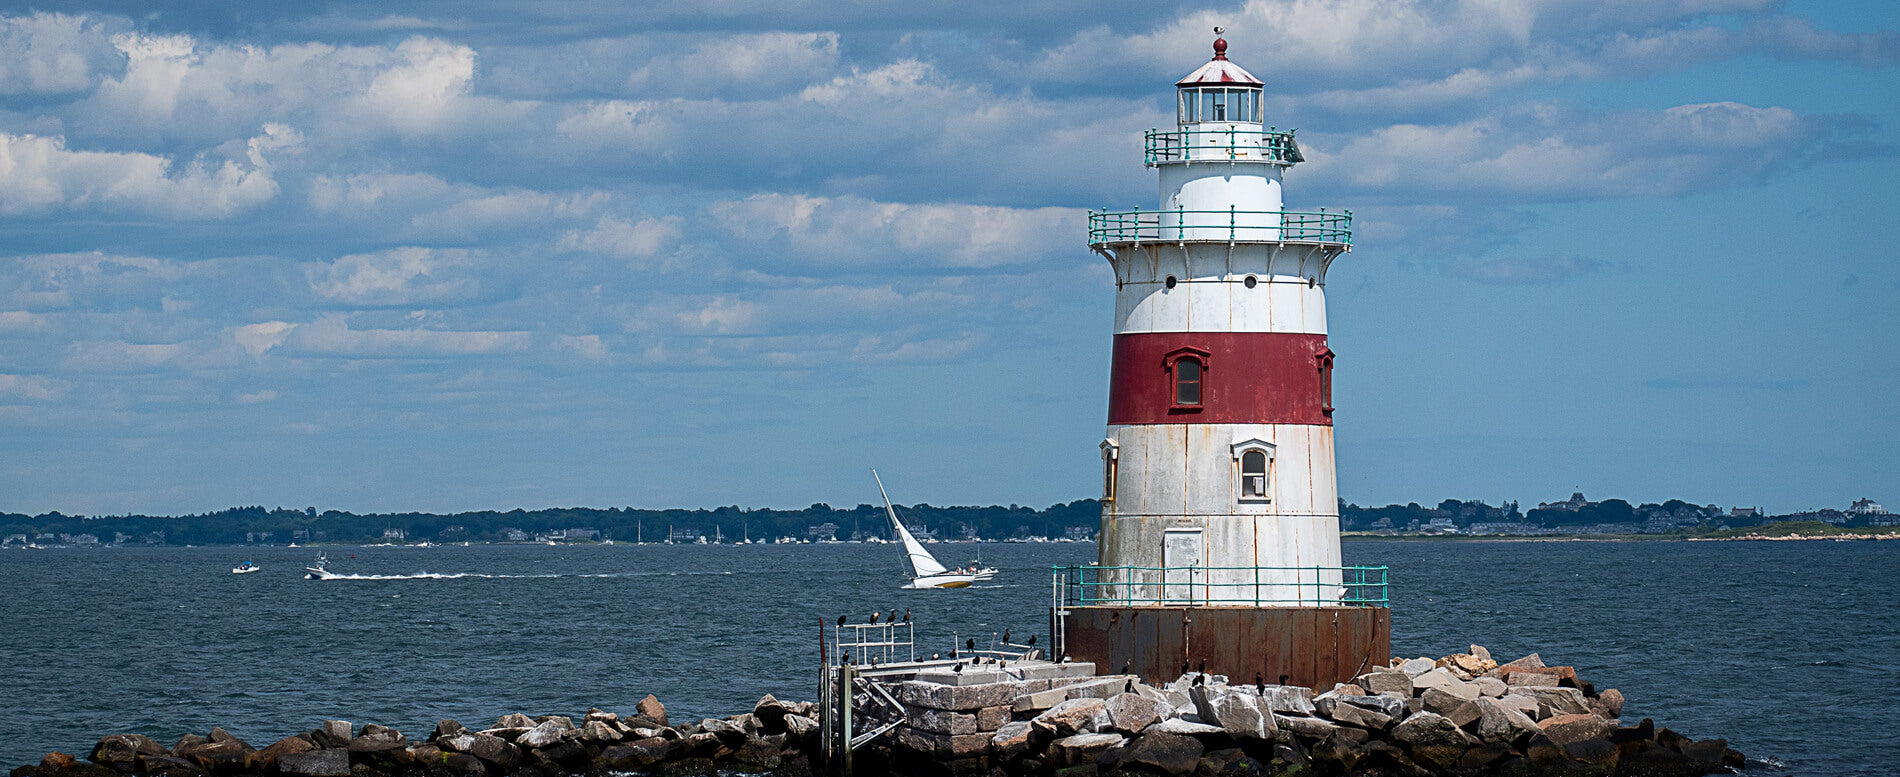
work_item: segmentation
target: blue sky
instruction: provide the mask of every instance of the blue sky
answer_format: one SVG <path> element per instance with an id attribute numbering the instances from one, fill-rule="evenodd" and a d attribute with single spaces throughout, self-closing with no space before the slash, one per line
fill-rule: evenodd
<path id="1" fill-rule="evenodd" d="M 1113 280 L 1083 243 L 1086 208 L 1152 206 L 1155 175 L 1140 165 L 1140 131 L 1172 122 L 1171 82 L 1206 60 L 1213 25 L 1228 27 L 1232 58 L 1266 80 L 1270 122 L 1298 129 L 1309 161 L 1288 174 L 1288 206 L 1354 209 L 1356 246 L 1329 275 L 1341 495 L 1357 503 L 1621 496 L 1795 509 L 1900 498 L 1900 255 L 1900 5 L 1757 0 L 1319 1 L 1166 6 L 1150 3 L 763 3 L 454 3 L 52 3 L 0 9 L 0 511 L 183 513 L 247 504 L 367 511 L 583 506 L 785 506 L 872 501 L 876 465 L 900 502 L 1045 504 L 1092 496 L 1105 404 Z"/>

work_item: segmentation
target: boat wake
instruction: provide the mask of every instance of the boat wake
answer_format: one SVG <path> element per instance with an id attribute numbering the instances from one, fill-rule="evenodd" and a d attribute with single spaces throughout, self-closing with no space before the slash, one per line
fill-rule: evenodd
<path id="1" fill-rule="evenodd" d="M 325 572 L 310 578 L 317 580 L 356 580 L 360 581 L 415 580 L 500 579 L 610 578 L 625 578 L 675 576 L 732 575 L 732 571 L 710 571 L 706 572 L 647 572 L 563 574 L 556 573 L 532 574 L 439 573 L 423 572 L 412 574 L 373 574 Z"/>

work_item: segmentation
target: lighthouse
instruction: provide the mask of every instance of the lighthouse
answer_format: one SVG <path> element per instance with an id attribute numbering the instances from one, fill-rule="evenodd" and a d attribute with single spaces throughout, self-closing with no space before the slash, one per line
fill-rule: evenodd
<path id="1" fill-rule="evenodd" d="M 1325 686 L 1387 661 L 1389 628 L 1384 568 L 1342 564 L 1334 457 L 1333 352 L 1328 345 L 1325 288 L 1328 267 L 1351 248 L 1351 212 L 1286 209 L 1283 186 L 1288 170 L 1303 160 L 1295 134 L 1266 124 L 1263 81 L 1227 58 L 1227 42 L 1215 39 L 1212 59 L 1176 83 L 1176 127 L 1144 135 L 1144 162 L 1158 174 L 1159 196 L 1156 208 L 1090 213 L 1088 244 L 1114 267 L 1116 290 L 1107 426 L 1100 444 L 1102 523 L 1097 564 L 1059 570 L 1054 622 L 1064 653 L 1112 667 L 1125 666 L 1151 680 L 1173 679 L 1185 665 L 1235 677 Z"/>

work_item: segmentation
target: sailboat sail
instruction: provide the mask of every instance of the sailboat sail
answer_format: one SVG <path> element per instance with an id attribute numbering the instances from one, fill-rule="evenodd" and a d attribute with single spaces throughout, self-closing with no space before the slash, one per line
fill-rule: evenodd
<path id="1" fill-rule="evenodd" d="M 915 577 L 924 577 L 946 573 L 948 569 L 940 563 L 913 537 L 898 519 L 878 476 L 873 469 L 874 477 L 877 481 L 882 496 L 886 504 L 887 512 L 906 550 Z"/>

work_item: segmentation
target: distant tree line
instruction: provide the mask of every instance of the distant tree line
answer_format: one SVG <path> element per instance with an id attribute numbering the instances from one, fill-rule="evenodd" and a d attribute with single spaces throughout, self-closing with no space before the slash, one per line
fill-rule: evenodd
<path id="1" fill-rule="evenodd" d="M 672 532 L 712 538 L 770 540 L 782 537 L 805 538 L 813 527 L 835 524 L 837 540 L 859 535 L 889 538 L 892 532 L 882 506 L 866 504 L 840 509 L 819 502 L 801 510 L 749 509 L 733 506 L 705 509 L 562 508 L 454 513 L 354 513 L 345 511 L 252 506 L 184 516 L 74 516 L 53 512 L 34 516 L 0 513 L 0 536 L 91 535 L 103 543 L 194 545 L 260 543 L 356 543 L 380 541 L 393 529 L 409 542 L 507 541 L 524 535 L 530 538 L 578 529 L 598 531 L 590 539 L 662 541 Z M 898 506 L 899 514 L 913 532 L 921 528 L 948 540 L 969 533 L 981 538 L 1062 537 L 1074 526 L 1093 531 L 1100 523 L 1100 505 L 1094 500 L 1081 500 L 1040 509 L 1024 506 Z"/>
<path id="2" fill-rule="evenodd" d="M 261 543 L 358 543 L 382 541 L 392 529 L 408 542 L 491 542 L 551 535 L 577 529 L 597 531 L 586 539 L 662 541 L 672 534 L 770 541 L 782 537 L 807 539 L 813 527 L 835 524 L 837 540 L 861 536 L 890 537 L 891 531 L 881 506 L 864 504 L 842 509 L 819 503 L 800 510 L 756 509 L 729 506 L 707 509 L 562 508 L 454 513 L 354 513 L 345 511 L 252 506 L 184 516 L 77 516 L 52 512 L 34 515 L 0 513 L 0 538 L 24 534 L 30 541 L 90 535 L 102 543 L 193 545 Z M 1521 524 L 1549 528 L 1641 523 L 1658 517 L 1684 529 L 1739 528 L 1786 520 L 1818 520 L 1850 527 L 1866 519 L 1831 510 L 1779 516 L 1731 513 L 1678 500 L 1634 505 L 1620 499 L 1586 502 L 1577 500 L 1524 511 L 1512 500 L 1495 507 L 1482 501 L 1444 500 L 1431 508 L 1414 503 L 1364 507 L 1340 501 L 1341 528 L 1348 531 L 1407 530 L 1436 525 L 1469 529 L 1475 524 Z M 1100 502 L 1088 498 L 1038 509 L 1025 506 L 898 506 L 906 526 L 950 540 L 966 536 L 995 540 L 1023 537 L 1057 538 L 1078 533 L 1090 536 L 1100 525 Z"/>

